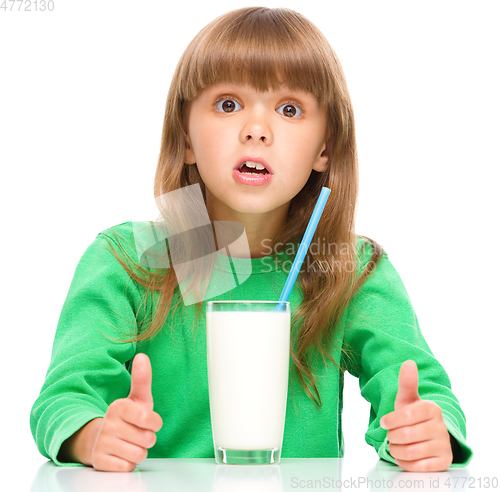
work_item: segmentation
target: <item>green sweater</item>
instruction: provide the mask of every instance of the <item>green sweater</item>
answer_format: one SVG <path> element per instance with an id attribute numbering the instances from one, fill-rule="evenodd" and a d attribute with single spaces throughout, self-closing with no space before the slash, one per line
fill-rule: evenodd
<path id="1" fill-rule="evenodd" d="M 113 230 L 128 242 L 127 252 L 136 260 L 132 222 L 127 222 L 102 232 L 88 248 L 79 262 L 59 319 L 50 363 L 42 389 L 32 408 L 30 422 L 32 434 L 41 453 L 59 465 L 78 465 L 58 461 L 60 445 L 87 422 L 106 413 L 109 404 L 116 399 L 127 397 L 130 389 L 130 363 L 137 352 L 147 353 L 151 361 L 153 374 L 152 389 L 155 410 L 163 418 L 163 427 L 157 434 L 157 442 L 148 452 L 149 458 L 205 458 L 214 457 L 209 407 L 204 312 L 200 324 L 193 329 L 195 306 L 180 303 L 174 315 L 171 308 L 163 329 L 151 341 L 135 343 L 114 342 L 136 325 L 136 313 L 140 312 L 144 289 L 130 278 L 106 246 Z M 472 451 L 466 443 L 465 417 L 452 391 L 447 373 L 433 355 L 421 333 L 413 307 L 400 277 L 385 253 L 377 266 L 351 301 L 342 318 L 331 353 L 336 361 L 342 362 L 350 373 L 358 378 L 362 396 L 372 404 L 365 440 L 376 449 L 380 458 L 394 463 L 388 451 L 387 432 L 379 426 L 380 417 L 394 410 L 400 365 L 407 359 L 415 360 L 419 370 L 419 393 L 421 398 L 432 400 L 440 406 L 449 431 L 460 446 L 460 453 L 455 453 L 453 466 L 466 466 L 472 457 Z M 318 407 L 304 392 L 295 373 L 291 369 L 282 452 L 282 458 L 334 458 L 343 456 L 343 440 L 341 427 L 343 375 L 334 363 L 315 365 L 322 406 Z M 270 258 L 232 259 L 236 277 L 248 279 L 230 291 L 207 300 L 277 300 L 284 285 L 291 263 L 281 267 Z M 371 256 L 371 246 L 358 237 L 359 269 L 363 270 Z M 297 282 L 289 298 L 292 310 L 298 306 L 302 298 Z M 233 272 L 225 256 L 219 255 L 221 275 Z M 341 356 L 341 345 L 348 349 L 349 357 Z M 277 254 L 283 261 L 288 259 L 286 251 Z"/>

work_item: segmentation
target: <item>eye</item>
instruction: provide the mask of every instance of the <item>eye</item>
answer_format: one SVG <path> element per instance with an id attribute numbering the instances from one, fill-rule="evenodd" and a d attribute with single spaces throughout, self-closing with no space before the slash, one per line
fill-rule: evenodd
<path id="1" fill-rule="evenodd" d="M 243 107 L 233 99 L 226 98 L 222 98 L 216 102 L 215 106 L 217 110 L 217 111 L 222 112 L 229 113 L 233 112 L 238 111 Z"/>
<path id="2" fill-rule="evenodd" d="M 290 118 L 297 118 L 301 116 L 302 114 L 302 110 L 298 104 L 294 103 L 285 103 L 277 109 L 278 113 Z"/>

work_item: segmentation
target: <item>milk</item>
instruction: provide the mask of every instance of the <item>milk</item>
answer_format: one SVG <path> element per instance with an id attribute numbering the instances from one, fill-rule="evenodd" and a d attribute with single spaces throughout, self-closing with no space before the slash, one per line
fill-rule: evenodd
<path id="1" fill-rule="evenodd" d="M 234 450 L 256 450 L 281 449 L 286 405 L 290 349 L 290 312 L 229 311 L 207 312 L 207 347 L 209 392 L 213 434 L 215 447 Z"/>

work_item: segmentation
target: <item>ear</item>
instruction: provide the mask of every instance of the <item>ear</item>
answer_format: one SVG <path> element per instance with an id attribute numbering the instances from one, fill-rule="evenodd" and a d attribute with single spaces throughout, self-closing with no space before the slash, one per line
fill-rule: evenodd
<path id="1" fill-rule="evenodd" d="M 318 172 L 322 172 L 326 171 L 329 159 L 330 159 L 331 151 L 332 146 L 329 140 L 325 143 L 320 155 L 316 160 L 313 166 L 313 169 Z"/>
<path id="2" fill-rule="evenodd" d="M 189 137 L 186 133 L 185 136 L 185 143 L 184 160 L 185 164 L 195 164 L 196 162 L 196 158 L 190 141 Z"/>

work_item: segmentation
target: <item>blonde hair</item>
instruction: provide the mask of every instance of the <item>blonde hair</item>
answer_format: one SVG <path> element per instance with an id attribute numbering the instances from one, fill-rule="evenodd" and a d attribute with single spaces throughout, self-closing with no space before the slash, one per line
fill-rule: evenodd
<path id="1" fill-rule="evenodd" d="M 253 7 L 234 10 L 215 19 L 200 31 L 183 53 L 173 76 L 166 103 L 160 152 L 154 183 L 155 197 L 198 183 L 206 200 L 205 186 L 195 165 L 185 165 L 184 158 L 186 143 L 186 106 L 205 89 L 219 82 L 249 84 L 257 90 L 278 89 L 283 80 L 291 90 L 306 90 L 315 95 L 320 105 L 328 107 L 327 134 L 328 169 L 324 172 L 313 171 L 305 186 L 291 201 L 286 223 L 272 240 L 272 244 L 296 244 L 301 240 L 322 187 L 332 189 L 312 242 L 322 240 L 340 246 L 333 255 L 329 251 L 307 252 L 311 264 L 327 265 L 319 271 L 304 270 L 298 276 L 303 295 L 302 303 L 292 313 L 292 357 L 300 381 L 308 395 L 321 406 L 321 400 L 310 362 L 319 354 L 339 365 L 327 351 L 335 327 L 353 295 L 375 266 L 382 254 L 380 246 L 372 240 L 373 253 L 369 264 L 357 278 L 356 270 L 347 266 L 356 264 L 356 240 L 354 222 L 358 188 L 358 170 L 353 111 L 343 71 L 337 57 L 326 39 L 316 26 L 303 16 L 289 9 Z M 153 292 L 159 293 L 151 322 L 132 338 L 138 341 L 153 337 L 164 326 L 178 282 L 172 268 L 156 273 L 143 268 L 132 260 L 134 267 L 130 268 L 112 251 L 132 278 Z M 197 320 L 202 308 L 201 301 L 197 306 Z"/>

